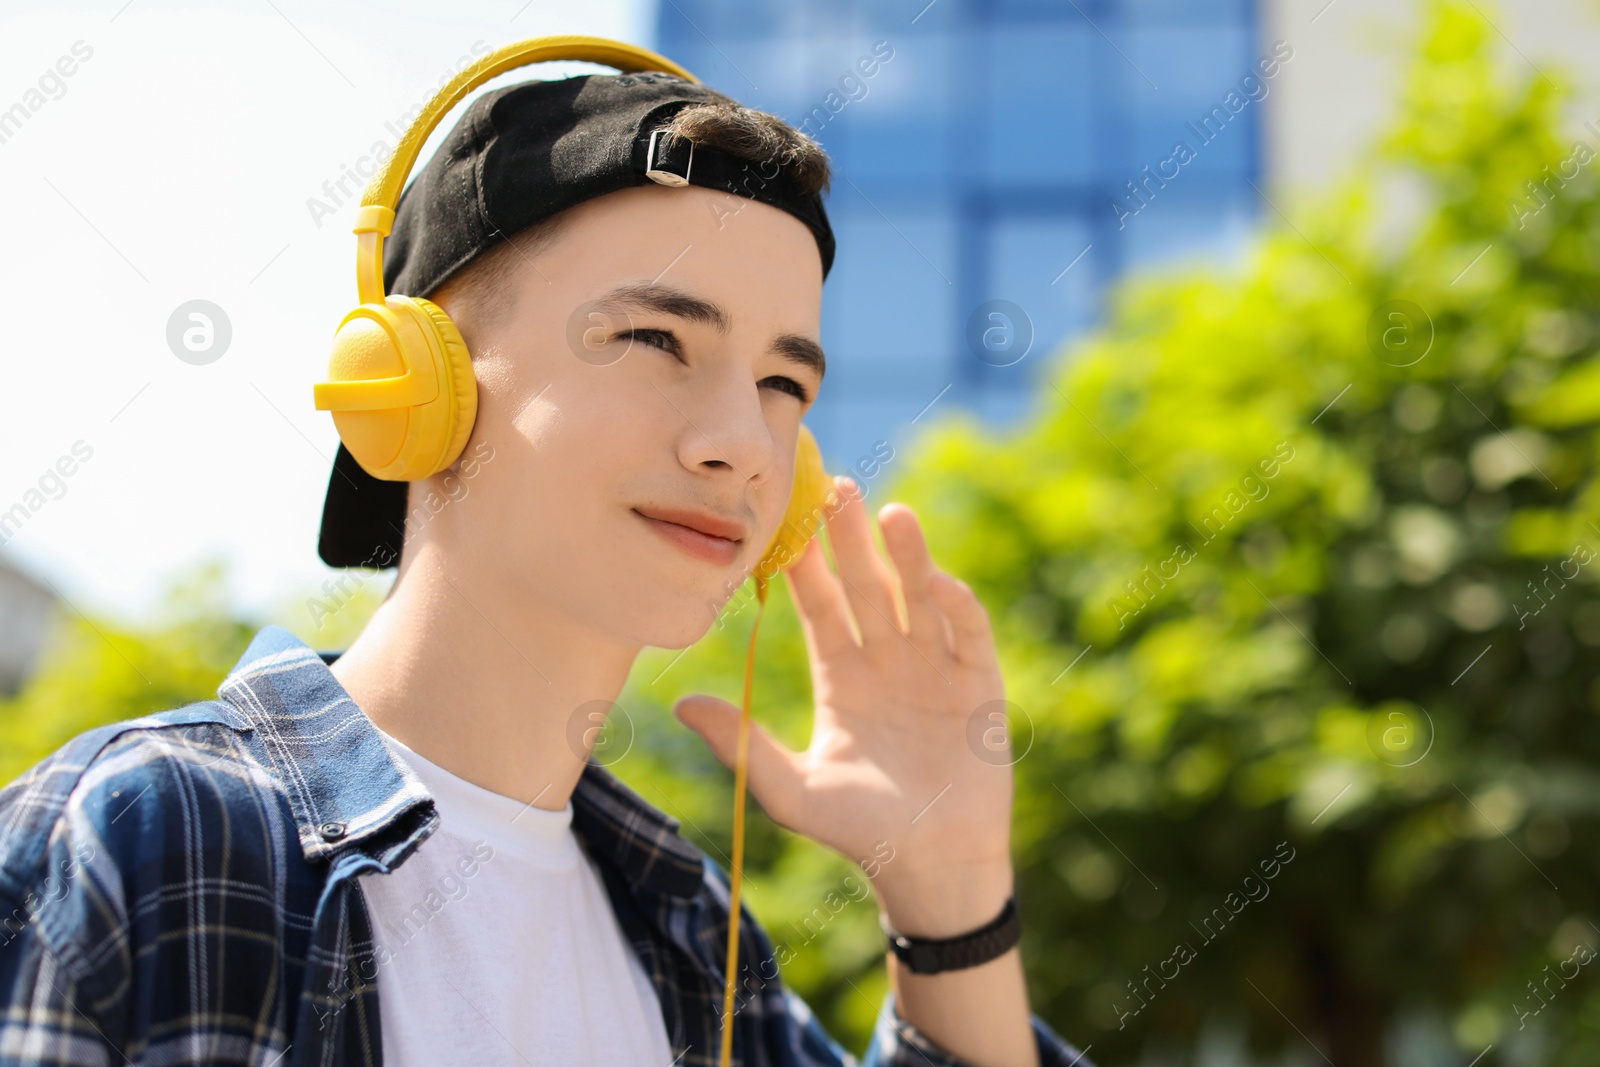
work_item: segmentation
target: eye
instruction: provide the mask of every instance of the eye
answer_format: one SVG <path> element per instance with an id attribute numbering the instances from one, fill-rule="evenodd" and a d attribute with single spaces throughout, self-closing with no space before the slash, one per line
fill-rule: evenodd
<path id="1" fill-rule="evenodd" d="M 676 336 L 669 330 L 645 328 L 626 330 L 618 334 L 618 338 L 642 343 L 681 356 L 681 347 Z"/>
<path id="2" fill-rule="evenodd" d="M 760 384 L 764 385 L 771 384 L 782 391 L 790 393 L 795 396 L 803 403 L 809 402 L 810 398 L 805 387 L 791 378 L 783 376 L 772 376 L 763 380 Z"/>

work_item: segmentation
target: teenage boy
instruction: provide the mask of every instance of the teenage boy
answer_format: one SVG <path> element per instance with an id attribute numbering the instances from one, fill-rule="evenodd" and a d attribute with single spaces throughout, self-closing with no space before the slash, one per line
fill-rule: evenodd
<path id="1" fill-rule="evenodd" d="M 818 308 L 834 245 L 821 202 L 829 164 L 819 147 L 777 119 L 670 75 L 595 76 L 514 85 L 478 97 L 401 200 L 383 263 L 388 292 L 430 296 L 461 328 L 478 386 L 470 440 L 453 466 L 412 486 L 369 476 L 340 445 L 324 511 L 320 553 L 331 566 L 399 566 L 391 592 L 348 651 L 319 653 L 276 625 L 261 629 L 213 700 L 98 729 L 72 741 L 0 794 L 0 1062 L 28 1064 L 717 1064 L 729 895 L 727 873 L 677 833 L 678 825 L 589 759 L 599 710 L 612 706 L 641 648 L 690 646 L 762 554 L 787 506 L 800 423 L 823 382 Z M 973 711 L 1004 696 L 988 619 L 970 588 L 934 567 L 914 513 L 898 504 L 877 512 L 889 558 L 879 555 L 858 489 L 840 478 L 843 504 L 825 520 L 837 573 L 814 542 L 785 575 L 804 624 L 817 704 L 810 748 L 795 754 L 755 726 L 749 754 L 750 791 L 777 822 L 863 864 L 891 938 L 890 979 L 867 1063 L 1075 1066 L 1088 1063 L 1029 1011 L 1019 955 L 1009 845 L 1012 772 L 975 757 L 965 739 Z M 734 1063 L 808 1066 L 853 1062 L 778 978 L 771 941 L 743 908 Z M 732 765 L 738 709 L 699 694 L 679 701 L 674 713 Z"/>

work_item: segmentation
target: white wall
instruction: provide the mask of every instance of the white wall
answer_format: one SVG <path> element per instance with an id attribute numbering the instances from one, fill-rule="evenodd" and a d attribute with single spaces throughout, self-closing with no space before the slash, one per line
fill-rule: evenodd
<path id="1" fill-rule="evenodd" d="M 1395 97 L 1425 9 L 1419 0 L 1297 0 L 1262 0 L 1263 34 L 1267 41 L 1285 39 L 1296 50 L 1274 87 L 1263 130 L 1268 171 L 1275 187 L 1296 194 L 1327 185 L 1362 146 L 1370 142 L 1393 112 Z M 1565 110 L 1566 128 L 1577 133 L 1587 119 L 1600 121 L 1600 3 L 1587 0 L 1473 0 L 1500 33 L 1499 52 L 1509 74 L 1519 77 L 1544 75 L 1572 86 L 1574 93 Z"/>

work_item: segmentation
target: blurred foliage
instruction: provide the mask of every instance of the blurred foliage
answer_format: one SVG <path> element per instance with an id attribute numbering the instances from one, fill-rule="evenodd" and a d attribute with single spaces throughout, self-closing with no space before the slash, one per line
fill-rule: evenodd
<path id="1" fill-rule="evenodd" d="M 941 565 L 972 583 L 991 610 L 1005 663 L 1018 777 L 1015 843 L 1035 1010 L 1106 1065 L 1188 1049 L 1222 1022 L 1254 1056 L 1311 1056 L 1308 1037 L 1339 1067 L 1456 1062 L 1573 1065 L 1600 1062 L 1600 980 L 1568 963 L 1576 945 L 1599 946 L 1600 649 L 1600 506 L 1595 481 L 1600 405 L 1600 163 L 1558 133 L 1559 88 L 1539 74 L 1513 80 L 1492 57 L 1496 33 L 1472 4 L 1433 3 L 1388 136 L 1348 183 L 1259 236 L 1244 267 L 1133 278 L 1118 288 L 1107 324 L 1051 364 L 1036 415 L 1005 437 L 955 414 L 903 449 L 869 500 L 903 499 L 920 512 Z M 64 626 L 34 682 L 0 709 L 0 781 L 91 725 L 209 696 L 256 627 L 229 619 L 205 571 L 156 628 L 136 633 L 79 620 Z M 837 1035 L 861 1048 L 885 987 L 880 935 L 852 864 L 774 826 L 752 811 L 746 891 L 773 938 L 794 953 L 783 973 Z M 666 710 L 686 690 L 737 698 L 753 603 L 739 597 L 710 636 L 682 655 L 654 650 L 641 657 L 606 735 L 613 769 L 726 865 L 732 778 Z M 762 624 L 756 688 L 760 716 L 790 745 L 806 745 L 810 685 L 797 621 L 780 582 Z M 386 578 L 284 605 L 278 616 L 314 648 L 344 647 L 381 597 Z"/>
<path id="2" fill-rule="evenodd" d="M 44 651 L 29 682 L 11 699 L 0 698 L 0 784 L 8 782 L 73 737 L 93 727 L 216 697 L 217 687 L 242 654 L 255 632 L 268 620 L 285 626 L 316 649 L 347 648 L 392 583 L 392 575 L 365 571 L 334 574 L 324 588 L 286 599 L 262 620 L 237 618 L 232 608 L 233 595 L 226 563 L 210 558 L 170 583 L 152 619 L 137 626 L 83 615 L 70 605 L 56 605 Z"/>
<path id="3" fill-rule="evenodd" d="M 76 735 L 94 727 L 214 697 L 216 688 L 246 646 L 254 627 L 230 618 L 224 566 L 210 561 L 170 586 L 156 621 L 136 627 L 84 616 L 60 604 L 52 617 L 49 638 L 31 679 L 12 699 L 0 699 L 0 783 L 8 782 Z"/>

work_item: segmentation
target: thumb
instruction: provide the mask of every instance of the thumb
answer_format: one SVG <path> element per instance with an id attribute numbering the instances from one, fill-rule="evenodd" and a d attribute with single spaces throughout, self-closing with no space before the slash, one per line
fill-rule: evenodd
<path id="1" fill-rule="evenodd" d="M 748 788 L 767 814 L 779 824 L 796 831 L 802 787 L 797 754 L 775 739 L 752 719 L 749 725 L 748 752 Z M 725 700 L 704 694 L 694 694 L 680 699 L 673 706 L 674 715 L 702 738 L 719 761 L 730 770 L 736 769 L 740 708 Z"/>

